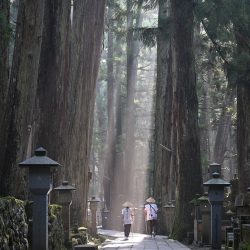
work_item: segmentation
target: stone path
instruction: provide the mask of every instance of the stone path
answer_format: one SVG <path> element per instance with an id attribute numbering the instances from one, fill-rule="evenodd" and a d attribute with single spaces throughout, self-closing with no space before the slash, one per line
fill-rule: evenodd
<path id="1" fill-rule="evenodd" d="M 98 233 L 102 235 L 105 235 L 113 238 L 107 240 L 101 245 L 100 249 L 109 250 L 115 250 L 119 249 L 120 250 L 130 250 L 128 249 L 136 250 L 141 250 L 145 249 L 150 250 L 169 250 L 173 249 L 186 250 L 191 249 L 186 246 L 175 240 L 169 239 L 165 236 L 156 235 L 156 237 L 152 239 L 149 235 L 135 233 L 131 233 L 129 239 L 124 241 L 123 232 L 108 230 L 98 229 Z"/>

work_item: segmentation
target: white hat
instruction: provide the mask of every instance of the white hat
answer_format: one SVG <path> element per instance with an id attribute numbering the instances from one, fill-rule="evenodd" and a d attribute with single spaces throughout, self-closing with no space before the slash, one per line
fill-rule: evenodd
<path id="1" fill-rule="evenodd" d="M 155 199 L 153 197 L 149 197 L 146 201 L 146 202 L 151 203 L 155 203 Z"/>
<path id="2" fill-rule="evenodd" d="M 131 202 L 127 201 L 121 205 L 124 207 L 133 207 L 134 206 Z"/>

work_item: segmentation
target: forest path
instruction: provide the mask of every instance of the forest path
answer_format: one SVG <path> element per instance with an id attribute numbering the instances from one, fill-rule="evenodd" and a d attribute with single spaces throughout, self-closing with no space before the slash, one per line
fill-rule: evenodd
<path id="1" fill-rule="evenodd" d="M 152 239 L 149 235 L 136 233 L 130 233 L 130 236 L 128 240 L 124 240 L 123 232 L 108 230 L 98 229 L 98 234 L 107 236 L 111 237 L 108 239 L 101 245 L 100 249 L 109 250 L 115 250 L 119 249 L 128 250 L 130 249 L 135 250 L 141 250 L 145 249 L 150 250 L 170 250 L 174 249 L 185 250 L 191 249 L 186 246 L 175 240 L 170 239 L 169 240 L 167 236 L 156 235 L 156 237 Z"/>

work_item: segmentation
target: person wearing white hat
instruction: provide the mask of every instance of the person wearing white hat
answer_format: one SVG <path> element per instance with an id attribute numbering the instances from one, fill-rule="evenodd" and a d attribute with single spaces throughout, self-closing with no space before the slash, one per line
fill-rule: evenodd
<path id="1" fill-rule="evenodd" d="M 131 202 L 127 201 L 124 203 L 123 204 L 122 215 L 124 228 L 124 232 L 125 240 L 128 240 L 129 234 L 130 234 L 131 226 L 133 222 L 133 216 L 134 216 L 132 208 L 130 208 L 134 205 Z"/>
<path id="2" fill-rule="evenodd" d="M 147 203 L 144 208 L 145 218 L 146 216 L 146 222 L 147 232 L 152 238 L 152 234 L 155 238 L 156 232 L 157 216 L 158 208 L 156 204 L 155 203 L 155 199 L 153 197 L 149 197 L 146 201 Z"/>

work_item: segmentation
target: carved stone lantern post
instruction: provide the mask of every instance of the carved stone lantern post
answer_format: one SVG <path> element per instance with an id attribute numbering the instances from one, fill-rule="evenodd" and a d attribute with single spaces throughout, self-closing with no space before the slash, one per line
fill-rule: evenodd
<path id="1" fill-rule="evenodd" d="M 215 163 L 211 163 L 209 166 L 209 177 L 212 178 L 213 178 L 213 173 L 217 172 L 218 173 L 221 175 L 221 164 Z"/>
<path id="2" fill-rule="evenodd" d="M 72 191 L 75 191 L 76 189 L 76 188 L 68 184 L 68 181 L 63 181 L 62 185 L 61 185 L 53 189 L 57 191 L 58 191 L 58 205 L 59 203 L 62 207 L 62 216 L 64 231 L 66 243 L 69 240 L 70 236 L 70 207 L 72 203 Z"/>
<path id="3" fill-rule="evenodd" d="M 35 156 L 32 157 L 20 163 L 19 162 L 19 167 L 25 167 L 29 169 L 29 189 L 32 195 L 33 205 L 32 211 L 33 215 L 32 234 L 32 250 L 48 250 L 48 195 L 52 188 L 52 178 L 51 169 L 60 165 L 59 163 L 53 160 L 46 156 L 46 150 L 41 147 L 35 150 Z"/>
<path id="4" fill-rule="evenodd" d="M 201 195 L 197 194 L 195 196 L 189 203 L 193 205 L 194 206 L 193 211 L 193 213 L 192 213 L 194 217 L 194 235 L 193 239 L 195 244 L 197 244 L 201 241 L 200 238 L 200 234 L 199 225 L 201 222 L 200 217 L 200 203 L 198 199 L 200 196 Z"/>
<path id="5" fill-rule="evenodd" d="M 108 229 L 110 221 L 110 210 L 103 208 L 102 211 L 102 229 Z"/>
<path id="6" fill-rule="evenodd" d="M 89 199 L 91 214 L 91 231 L 94 236 L 95 234 L 96 236 L 97 232 L 96 218 L 97 206 L 98 202 L 100 202 L 100 200 L 93 196 L 91 199 L 90 201 Z"/>
<path id="7" fill-rule="evenodd" d="M 174 216 L 175 206 L 171 201 L 169 202 L 165 205 L 163 206 L 165 214 L 166 214 L 166 219 L 168 227 L 167 229 L 167 233 L 171 234 L 169 233 L 171 233 L 174 219 Z"/>
<path id="8" fill-rule="evenodd" d="M 211 244 L 211 206 L 209 202 L 208 195 L 209 194 L 205 192 L 203 196 L 199 197 L 198 199 L 200 203 L 201 220 L 202 222 L 201 232 L 202 244 L 207 245 Z"/>
<path id="9" fill-rule="evenodd" d="M 203 185 L 208 187 L 208 193 L 209 201 L 211 205 L 211 237 L 212 249 L 221 249 L 221 226 L 222 208 L 224 197 L 224 187 L 229 186 L 230 186 L 230 183 L 223 180 L 223 179 L 219 178 L 220 174 L 216 172 L 214 173 L 213 174 L 213 178 L 204 183 L 203 184 Z"/>

